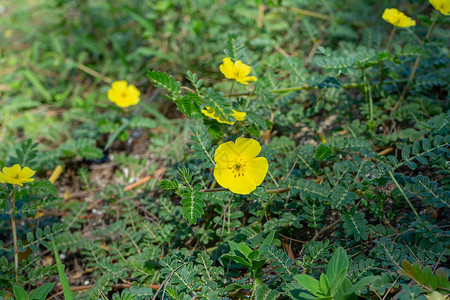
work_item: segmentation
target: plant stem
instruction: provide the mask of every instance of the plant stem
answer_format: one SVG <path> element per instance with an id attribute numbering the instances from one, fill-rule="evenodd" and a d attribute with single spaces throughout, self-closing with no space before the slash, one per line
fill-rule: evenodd
<path id="1" fill-rule="evenodd" d="M 319 88 L 316 86 L 304 85 L 302 86 L 298 86 L 286 88 L 279 89 L 269 90 L 269 93 L 273 93 L 274 94 L 291 92 L 307 90 L 315 90 Z M 344 89 L 356 88 L 364 86 L 364 83 L 349 83 L 347 84 L 343 84 L 342 87 Z M 391 81 L 386 81 L 382 83 L 374 83 L 374 85 L 379 84 L 387 85 L 390 84 L 402 83 L 407 82 L 407 79 L 403 79 L 399 80 Z M 251 92 L 242 92 L 244 93 L 225 94 L 224 97 L 244 96 L 248 96 L 251 95 Z"/>
<path id="2" fill-rule="evenodd" d="M 395 35 L 396 29 L 397 27 L 394 26 L 388 39 L 387 44 L 385 50 L 389 50 L 390 45 L 394 35 Z M 384 61 L 382 60 L 380 63 L 380 84 L 382 84 L 384 79 L 383 72 L 384 65 Z"/>
<path id="3" fill-rule="evenodd" d="M 399 99 L 395 105 L 391 110 L 394 111 L 399 107 L 406 96 L 410 88 L 410 86 L 415 77 L 416 72 L 420 62 L 420 56 L 418 56 L 413 67 L 409 77 L 406 85 L 405 86 Z M 428 40 L 434 27 L 436 21 L 439 14 L 436 11 L 432 22 L 425 37 L 425 40 Z"/>
<path id="4" fill-rule="evenodd" d="M 18 255 L 19 252 L 17 242 L 18 241 L 17 236 L 17 232 L 15 219 L 14 212 L 15 208 L 16 192 L 16 185 L 13 185 L 14 189 L 12 202 L 12 206 L 10 203 L 10 212 L 12 231 L 13 235 L 14 251 L 14 256 L 15 274 L 16 284 L 18 284 L 18 264 L 19 260 Z"/>
<path id="5" fill-rule="evenodd" d="M 369 82 L 367 86 L 368 90 L 369 102 L 369 122 L 371 125 L 374 121 L 373 122 L 374 117 L 373 100 L 372 94 L 371 83 Z"/>
<path id="6" fill-rule="evenodd" d="M 262 219 L 267 209 L 270 205 L 276 194 L 272 194 L 271 198 L 269 200 L 266 204 L 265 206 L 264 204 L 263 210 L 262 210 L 259 218 L 258 223 L 259 224 L 261 225 L 262 223 Z"/>
<path id="7" fill-rule="evenodd" d="M 405 199 L 416 216 L 419 220 L 421 219 L 419 215 L 413 206 L 409 199 L 406 195 L 402 188 L 399 184 L 397 180 L 395 178 L 391 170 L 388 171 L 388 172 L 391 178 L 398 188 Z"/>
<path id="8" fill-rule="evenodd" d="M 233 92 L 235 82 L 233 79 L 232 83 L 229 94 L 232 94 Z"/>
<path id="9" fill-rule="evenodd" d="M 291 191 L 291 188 L 287 187 L 289 188 L 280 188 L 276 189 L 266 190 L 265 193 L 270 194 L 277 194 Z M 230 191 L 226 188 L 220 187 L 222 188 L 215 188 L 205 189 L 201 189 L 200 192 L 210 193 L 213 192 Z"/>
<path id="10" fill-rule="evenodd" d="M 259 279 L 258 272 L 259 274 L 258 270 L 253 270 L 252 273 L 253 281 L 253 285 L 252 294 L 250 298 L 251 299 L 255 299 L 255 293 L 258 286 L 262 283 L 262 279 L 260 277 Z"/>

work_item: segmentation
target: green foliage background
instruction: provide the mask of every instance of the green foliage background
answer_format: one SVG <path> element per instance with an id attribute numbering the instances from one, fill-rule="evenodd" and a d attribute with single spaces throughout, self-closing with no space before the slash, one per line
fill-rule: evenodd
<path id="1" fill-rule="evenodd" d="M 246 297 L 257 299 L 330 299 L 381 298 L 396 295 L 401 299 L 424 299 L 433 292 L 448 294 L 449 156 L 448 88 L 449 83 L 448 16 L 437 13 L 427 1 L 309 1 L 305 0 L 249 1 L 155 1 L 20 0 L 0 3 L 0 167 L 19 163 L 37 170 L 36 180 L 18 191 L 16 198 L 19 241 L 21 255 L 19 280 L 15 281 L 10 216 L 11 186 L 0 184 L 0 283 L 2 296 L 13 295 L 18 299 L 44 299 L 59 292 L 56 264 L 47 260 L 53 238 L 59 252 L 69 258 L 62 259 L 71 287 L 84 286 L 74 297 L 85 299 L 234 299 Z M 269 173 L 261 186 L 246 196 L 218 190 L 212 174 L 214 151 L 224 141 L 234 140 L 239 136 L 252 137 L 262 143 L 262 154 L 269 162 Z M 114 106 L 105 95 L 114 80 L 127 80 L 141 90 L 141 103 L 125 112 Z M 222 59 L 227 56 L 250 65 L 258 81 L 248 87 L 225 79 L 218 69 Z M 417 20 L 417 27 L 397 30 L 388 49 L 386 44 L 393 26 L 380 19 L 384 8 L 395 7 Z M 248 112 L 245 121 L 229 127 L 205 117 L 200 112 L 205 106 L 221 108 L 225 119 L 232 109 Z M 58 164 L 66 167 L 63 176 L 53 185 L 45 179 Z M 123 188 L 147 175 L 152 179 L 131 191 Z M 414 80 L 407 82 L 418 56 L 420 60 Z M 394 108 L 407 84 L 407 95 L 398 108 Z M 429 39 L 424 39 L 432 23 L 434 27 Z"/>

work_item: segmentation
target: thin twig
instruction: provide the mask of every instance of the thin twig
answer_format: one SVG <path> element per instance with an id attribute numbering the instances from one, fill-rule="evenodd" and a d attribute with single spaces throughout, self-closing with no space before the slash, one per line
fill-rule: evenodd
<path id="1" fill-rule="evenodd" d="M 156 292 L 154 298 L 153 296 L 152 300 L 156 300 L 156 298 L 161 289 L 162 288 L 166 285 L 176 271 L 183 266 L 185 264 L 181 265 L 172 271 L 166 279 L 165 279 Z M 163 299 L 163 298 L 164 297 L 160 298 Z M 165 293 L 165 288 L 164 291 Z M 164 296 L 164 293 L 163 294 Z"/>

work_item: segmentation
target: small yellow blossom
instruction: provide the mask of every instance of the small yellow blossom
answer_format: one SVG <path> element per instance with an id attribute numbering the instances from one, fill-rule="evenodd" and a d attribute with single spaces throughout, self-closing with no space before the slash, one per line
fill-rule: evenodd
<path id="1" fill-rule="evenodd" d="M 429 0 L 430 4 L 432 4 L 433 7 L 440 12 L 445 15 L 450 15 L 450 0 Z"/>
<path id="2" fill-rule="evenodd" d="M 34 178 L 30 178 L 36 173 L 31 169 L 25 166 L 22 170 L 20 164 L 16 164 L 11 167 L 4 167 L 0 173 L 0 183 L 4 183 L 17 184 L 21 186 L 25 183 L 34 181 Z"/>
<path id="3" fill-rule="evenodd" d="M 268 171 L 268 163 L 266 158 L 262 157 L 255 157 L 261 152 L 261 146 L 256 140 L 249 138 L 244 138 L 240 137 L 234 142 L 230 141 L 222 144 L 216 149 L 214 159 L 216 163 L 213 174 L 216 180 L 222 187 L 227 188 L 232 192 L 238 194 L 248 194 L 256 189 L 263 181 Z"/>
<path id="4" fill-rule="evenodd" d="M 409 27 L 414 26 L 416 25 L 416 21 L 411 18 L 407 16 L 403 13 L 394 8 L 387 8 L 383 13 L 382 18 L 387 22 L 397 27 Z"/>
<path id="5" fill-rule="evenodd" d="M 257 78 L 254 76 L 248 76 L 251 71 L 251 67 L 245 64 L 238 60 L 234 63 L 232 62 L 230 57 L 223 58 L 223 62 L 220 66 L 220 71 L 224 74 L 226 78 L 230 79 L 234 79 L 240 83 L 247 85 L 251 81 L 257 81 Z"/>
<path id="6" fill-rule="evenodd" d="M 138 89 L 134 85 L 130 84 L 128 85 L 126 81 L 116 81 L 112 83 L 112 87 L 108 91 L 108 97 L 110 101 L 114 103 L 118 106 L 123 108 L 128 107 L 132 105 L 136 105 L 140 100 L 140 93 Z"/>
<path id="7" fill-rule="evenodd" d="M 217 114 L 215 112 L 215 108 L 211 108 L 207 106 L 203 109 L 200 111 L 206 116 L 216 120 L 220 123 L 226 123 L 224 124 L 234 125 L 235 121 L 228 121 L 221 116 L 223 115 Z M 233 113 L 229 115 L 233 117 L 237 121 L 244 121 L 246 114 L 245 112 L 240 112 L 233 109 Z"/>

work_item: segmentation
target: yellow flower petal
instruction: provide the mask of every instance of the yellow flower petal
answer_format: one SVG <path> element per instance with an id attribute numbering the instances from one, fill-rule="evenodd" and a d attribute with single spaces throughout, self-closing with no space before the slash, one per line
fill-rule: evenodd
<path id="1" fill-rule="evenodd" d="M 234 110 L 232 110 L 233 112 L 234 113 L 230 115 L 234 117 L 236 121 L 244 121 L 245 117 L 246 117 L 246 113 L 245 112 L 241 112 Z"/>
<path id="2" fill-rule="evenodd" d="M 241 158 L 247 160 L 255 158 L 261 151 L 261 147 L 259 143 L 256 140 L 252 139 L 240 137 L 236 140 L 234 149 Z"/>
<path id="3" fill-rule="evenodd" d="M 248 173 L 249 171 L 252 175 L 252 179 L 257 187 L 258 186 L 263 182 L 263 181 L 268 171 L 268 162 L 266 158 L 264 157 L 257 157 L 253 159 L 248 161 L 246 168 L 248 168 Z"/>
<path id="4" fill-rule="evenodd" d="M 227 164 L 233 162 L 238 156 L 238 154 L 235 150 L 235 143 L 231 141 L 219 145 L 215 152 L 214 161 L 217 163 L 225 163 Z"/>
<path id="5" fill-rule="evenodd" d="M 248 85 L 250 81 L 257 81 L 256 77 L 252 76 L 248 76 L 250 77 L 237 77 L 236 80 L 237 81 L 240 83 L 247 85 Z"/>
<path id="6" fill-rule="evenodd" d="M 222 60 L 223 62 L 220 66 L 220 71 L 224 74 L 226 78 L 233 79 L 236 77 L 235 71 L 233 63 L 229 57 L 227 57 Z"/>
<path id="7" fill-rule="evenodd" d="M 0 183 L 6 183 L 6 177 L 1 171 L 0 174 Z"/>
<path id="8" fill-rule="evenodd" d="M 33 176 L 36 172 L 31 169 L 27 167 L 24 167 L 21 171 L 19 175 L 20 177 L 25 178 Z"/>
<path id="9" fill-rule="evenodd" d="M 227 188 L 234 193 L 239 194 L 248 194 L 256 189 L 257 186 L 253 180 L 251 176 L 247 176 L 245 173 L 244 175 L 231 181 L 230 184 Z"/>
<path id="10" fill-rule="evenodd" d="M 119 81 L 116 81 L 112 83 L 112 89 L 117 91 L 121 91 L 126 89 L 127 87 L 127 82 L 123 80 Z"/>
<path id="11" fill-rule="evenodd" d="M 237 74 L 238 77 L 244 77 L 251 73 L 251 67 L 243 63 L 241 63 L 243 62 L 239 60 L 235 62 L 235 67 L 237 70 L 238 71 Z"/>

